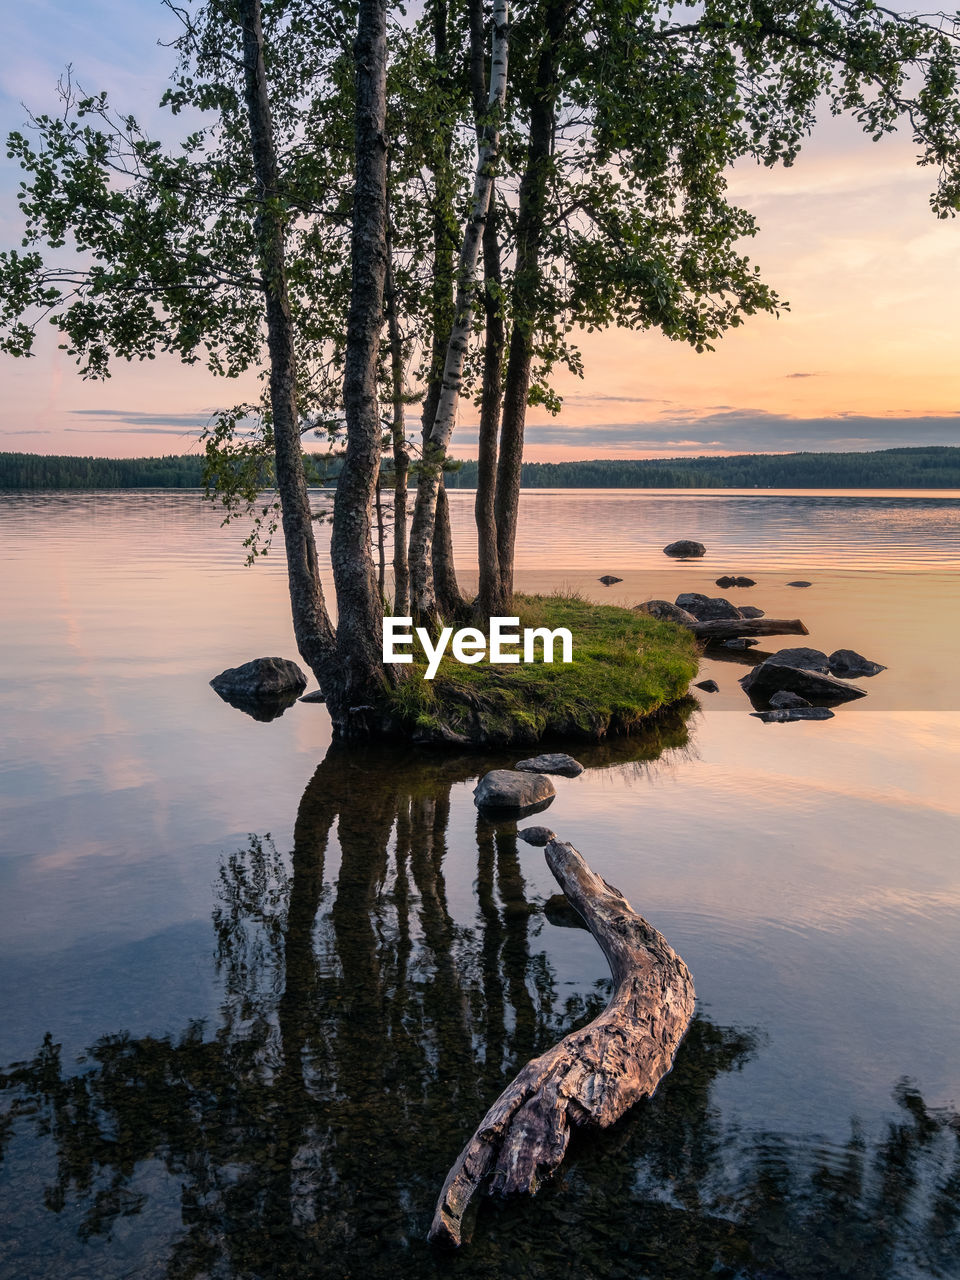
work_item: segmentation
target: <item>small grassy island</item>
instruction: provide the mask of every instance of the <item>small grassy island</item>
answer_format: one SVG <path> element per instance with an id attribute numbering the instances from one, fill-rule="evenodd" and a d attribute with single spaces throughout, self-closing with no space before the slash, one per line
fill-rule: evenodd
<path id="1" fill-rule="evenodd" d="M 433 681 L 423 679 L 427 659 L 421 653 L 406 671 L 411 674 L 391 693 L 393 714 L 422 741 L 486 745 L 530 744 L 552 735 L 598 740 L 613 732 L 630 732 L 660 710 L 683 697 L 698 668 L 696 640 L 689 630 L 630 609 L 596 604 L 573 594 L 545 596 L 515 596 L 514 607 L 522 627 L 568 628 L 573 636 L 573 662 L 496 665 L 486 661 L 466 666 L 448 656 L 443 659 Z"/>

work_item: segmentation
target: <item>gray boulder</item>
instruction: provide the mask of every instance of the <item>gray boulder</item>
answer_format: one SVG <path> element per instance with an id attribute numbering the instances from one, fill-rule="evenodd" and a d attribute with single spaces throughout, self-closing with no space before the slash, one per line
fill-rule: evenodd
<path id="1" fill-rule="evenodd" d="M 650 600 L 635 606 L 635 611 L 646 613 L 660 620 L 670 621 L 682 626 L 690 628 L 696 625 L 697 620 L 692 613 L 666 600 Z"/>
<path id="2" fill-rule="evenodd" d="M 752 700 L 767 701 L 775 694 L 782 691 L 795 693 L 804 698 L 818 702 L 846 702 L 865 696 L 865 691 L 818 670 L 787 665 L 771 658 L 753 668 L 739 681 Z"/>
<path id="3" fill-rule="evenodd" d="M 703 543 L 689 539 L 683 539 L 672 542 L 663 548 L 664 554 L 674 557 L 685 558 L 696 558 L 703 557 L 707 551 Z"/>
<path id="4" fill-rule="evenodd" d="M 821 651 L 807 647 L 793 647 L 783 649 L 772 655 L 767 661 L 776 665 L 782 665 L 826 673 L 829 669 L 829 663 L 826 654 Z"/>
<path id="5" fill-rule="evenodd" d="M 226 669 L 210 681 L 210 685 L 223 696 L 229 695 L 247 698 L 278 698 L 290 693 L 300 694 L 306 688 L 307 678 L 297 664 L 289 660 L 275 657 L 256 658 L 235 668 Z"/>
<path id="6" fill-rule="evenodd" d="M 696 683 L 694 687 L 710 693 L 714 693 L 719 692 L 719 686 L 716 681 L 712 679 L 709 679 L 704 681 Z"/>
<path id="7" fill-rule="evenodd" d="M 765 616 L 765 611 L 761 608 L 755 606 L 745 605 L 738 606 L 741 618 L 750 619 L 760 618 Z"/>
<path id="8" fill-rule="evenodd" d="M 518 831 L 517 835 L 519 839 L 533 846 L 544 847 L 552 840 L 556 839 L 556 835 L 551 829 L 541 826 L 530 826 Z"/>
<path id="9" fill-rule="evenodd" d="M 809 707 L 811 705 L 808 700 L 795 693 L 785 690 L 780 690 L 769 698 L 770 707 L 776 709 L 792 709 Z"/>
<path id="10" fill-rule="evenodd" d="M 542 774 L 503 769 L 496 769 L 485 774 L 474 791 L 475 804 L 481 809 L 513 815 L 545 807 L 555 797 L 555 788 L 548 778 Z"/>
<path id="11" fill-rule="evenodd" d="M 840 649 L 832 653 L 827 660 L 830 672 L 834 675 L 840 677 L 867 677 L 875 675 L 886 669 L 884 665 L 868 660 L 855 651 L 847 649 Z"/>
<path id="12" fill-rule="evenodd" d="M 833 718 L 835 713 L 826 707 L 819 706 L 815 707 L 808 705 L 804 707 L 786 708 L 750 713 L 766 723 L 786 723 L 804 720 L 819 721 Z"/>
<path id="13" fill-rule="evenodd" d="M 303 695 L 298 700 L 305 703 L 325 703 L 325 696 L 322 690 L 318 689 Z"/>
<path id="14" fill-rule="evenodd" d="M 601 583 L 607 586 L 615 584 L 623 581 L 621 578 L 608 574 L 602 576 L 598 579 Z"/>
<path id="15" fill-rule="evenodd" d="M 572 757 L 564 753 L 548 753 L 516 762 L 515 768 L 520 771 L 544 774 L 551 774 L 567 777 L 576 777 L 584 771 L 584 767 Z"/>
<path id="16" fill-rule="evenodd" d="M 740 619 L 742 615 L 739 609 L 724 598 L 711 598 L 699 593 L 681 593 L 676 599 L 676 605 L 694 616 L 697 621 L 734 620 Z"/>

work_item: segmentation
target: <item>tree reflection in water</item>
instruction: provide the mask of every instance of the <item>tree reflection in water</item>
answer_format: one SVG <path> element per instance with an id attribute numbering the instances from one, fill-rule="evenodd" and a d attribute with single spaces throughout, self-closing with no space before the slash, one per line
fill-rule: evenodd
<path id="1" fill-rule="evenodd" d="M 457 924 L 448 906 L 443 872 L 451 786 L 476 774 L 476 757 L 450 758 L 374 749 L 332 749 L 306 788 L 297 816 L 291 861 L 281 858 L 269 837 L 253 837 L 222 866 L 213 921 L 226 1000 L 216 1032 L 192 1024 L 178 1039 L 106 1035 L 92 1046 L 81 1074 L 66 1074 L 50 1037 L 34 1059 L 0 1078 L 10 1104 L 0 1120 L 0 1144 L 26 1146 L 3 1193 L 0 1271 L 4 1276 L 329 1277 L 475 1276 L 694 1277 L 879 1277 L 958 1274 L 960 1194 L 957 1117 L 931 1113 L 914 1087 L 896 1087 L 900 1118 L 872 1143 L 856 1132 L 842 1149 L 736 1132 L 710 1104 L 715 1076 L 738 1068 L 756 1048 L 751 1035 L 697 1018 L 663 1087 L 610 1134 L 574 1145 L 566 1170 L 532 1203 L 482 1207 L 473 1244 L 455 1257 L 434 1253 L 423 1241 L 444 1173 L 490 1101 L 523 1062 L 596 1012 L 606 999 L 605 981 L 583 996 L 561 999 L 549 957 L 530 924 L 543 916 L 526 891 L 513 827 L 477 821 L 476 924 Z M 686 740 L 682 720 L 635 739 L 585 753 L 588 766 L 652 758 Z M 336 883 L 324 878 L 331 837 L 340 847 Z M 71 1228 L 50 1242 L 50 1214 Z"/>

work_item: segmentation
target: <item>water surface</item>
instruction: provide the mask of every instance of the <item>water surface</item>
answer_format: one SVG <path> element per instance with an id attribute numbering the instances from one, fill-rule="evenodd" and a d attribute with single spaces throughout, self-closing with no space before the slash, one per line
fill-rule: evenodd
<path id="1" fill-rule="evenodd" d="M 958 930 L 960 725 L 956 663 L 960 495 L 563 492 L 525 494 L 518 566 L 526 590 L 566 585 L 623 603 L 713 587 L 721 572 L 750 574 L 758 586 L 728 595 L 807 622 L 813 646 L 856 648 L 889 667 L 827 724 L 760 725 L 735 682 L 745 659 L 732 653 L 703 663 L 722 690 L 631 741 L 575 749 L 588 771 L 564 781 L 545 819 L 665 933 L 694 970 L 700 1013 L 663 1088 L 611 1134 L 576 1144 L 566 1170 L 531 1203 L 480 1209 L 472 1245 L 452 1260 L 422 1242 L 446 1170 L 493 1097 L 521 1064 L 603 1005 L 609 977 L 593 939 L 543 908 L 556 889 L 538 850 L 517 842 L 514 826 L 479 822 L 470 794 L 478 773 L 514 758 L 333 747 L 323 706 L 301 704 L 262 724 L 221 702 L 206 683 L 215 672 L 260 653 L 295 657 L 279 555 L 245 570 L 237 533 L 193 494 L 24 495 L 0 504 L 4 625 L 0 641 L 0 974 L 0 1273 L 3 1277 L 518 1276 L 702 1277 L 960 1277 Z M 707 543 L 704 562 L 666 563 L 659 548 L 680 535 Z M 457 541 L 469 563 L 471 494 L 452 493 Z"/>

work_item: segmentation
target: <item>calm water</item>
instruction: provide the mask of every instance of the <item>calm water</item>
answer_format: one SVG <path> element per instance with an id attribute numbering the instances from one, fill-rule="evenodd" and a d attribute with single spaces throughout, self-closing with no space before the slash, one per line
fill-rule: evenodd
<path id="1" fill-rule="evenodd" d="M 633 740 L 576 751 L 588 771 L 559 785 L 547 820 L 669 937 L 696 976 L 700 1013 L 658 1095 L 609 1134 L 576 1145 L 562 1174 L 531 1203 L 481 1207 L 472 1244 L 455 1257 L 434 1254 L 423 1238 L 446 1170 L 490 1101 L 518 1067 L 605 1002 L 608 973 L 595 942 L 544 907 L 556 890 L 539 851 L 477 818 L 470 794 L 478 774 L 513 758 L 331 748 L 325 708 L 301 703 L 267 724 L 223 704 L 206 684 L 216 671 L 261 653 L 295 657 L 279 556 L 245 570 L 237 532 L 192 494 L 6 495 L 0 503 L 0 715 L 0 1277 L 37 1277 L 620 1277 L 641 1280 L 960 1277 L 960 920 L 959 495 L 556 493 L 526 495 L 518 561 L 525 588 L 567 585 L 622 603 L 708 588 L 722 572 L 752 575 L 758 586 L 725 595 L 807 623 L 812 646 L 855 648 L 889 667 L 829 723 L 762 726 L 737 686 L 742 654 L 703 662 L 722 690 Z M 710 549 L 704 562 L 666 563 L 659 548 L 677 536 L 699 537 Z M 471 494 L 451 494 L 459 544 L 469 562 Z"/>

